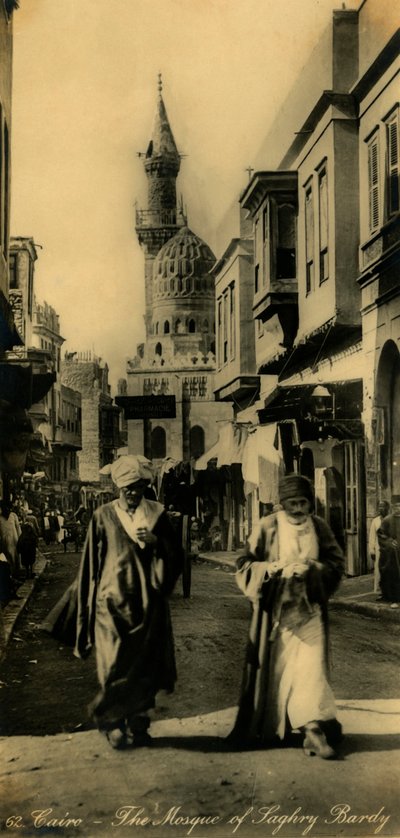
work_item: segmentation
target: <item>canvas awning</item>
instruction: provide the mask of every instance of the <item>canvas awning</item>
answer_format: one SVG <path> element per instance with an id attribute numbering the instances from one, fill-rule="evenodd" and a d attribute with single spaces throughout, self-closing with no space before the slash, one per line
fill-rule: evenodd
<path id="1" fill-rule="evenodd" d="M 194 467 L 197 471 L 206 469 L 208 464 L 211 460 L 216 459 L 218 468 L 242 462 L 244 447 L 246 443 L 248 431 L 247 427 L 233 422 L 230 422 L 220 428 L 218 441 L 196 461 Z"/>

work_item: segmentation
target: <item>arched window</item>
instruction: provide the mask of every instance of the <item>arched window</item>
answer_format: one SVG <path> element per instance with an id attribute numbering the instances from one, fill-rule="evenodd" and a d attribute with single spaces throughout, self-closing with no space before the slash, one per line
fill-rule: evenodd
<path id="1" fill-rule="evenodd" d="M 175 333 L 180 333 L 181 327 L 181 320 L 178 318 L 175 323 Z"/>
<path id="2" fill-rule="evenodd" d="M 170 330 L 170 325 L 168 320 L 167 319 L 164 323 L 164 334 L 169 334 Z"/>
<path id="3" fill-rule="evenodd" d="M 205 319 L 202 326 L 203 332 L 208 332 L 209 327 L 209 323 L 207 319 Z"/>
<path id="4" fill-rule="evenodd" d="M 196 324 L 194 319 L 190 319 L 188 325 L 188 329 L 189 333 L 194 333 L 196 330 Z"/>
<path id="5" fill-rule="evenodd" d="M 161 356 L 162 354 L 162 346 L 160 342 L 158 342 L 155 347 L 155 354 Z"/>
<path id="6" fill-rule="evenodd" d="M 166 434 L 165 429 L 160 426 L 154 427 L 151 432 L 151 457 L 158 459 L 164 458 L 166 455 Z"/>
<path id="7" fill-rule="evenodd" d="M 196 425 L 190 428 L 190 458 L 198 459 L 204 452 L 205 448 L 204 431 L 201 426 Z"/>
<path id="8" fill-rule="evenodd" d="M 156 322 L 155 327 L 155 334 L 158 335 L 159 331 L 159 324 L 160 323 Z"/>

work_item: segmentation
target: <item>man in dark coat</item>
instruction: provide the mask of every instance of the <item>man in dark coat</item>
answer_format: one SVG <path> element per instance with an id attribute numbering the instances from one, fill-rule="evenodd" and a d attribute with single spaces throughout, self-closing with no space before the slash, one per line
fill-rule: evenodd
<path id="1" fill-rule="evenodd" d="M 343 554 L 326 522 L 310 513 L 313 505 L 313 493 L 310 480 L 294 473 L 285 477 L 280 484 L 279 498 L 282 509 L 261 519 L 249 538 L 247 554 L 238 560 L 237 583 L 252 603 L 252 615 L 239 710 L 234 728 L 228 739 L 235 744 L 269 744 L 282 740 L 294 730 L 303 731 L 303 746 L 306 754 L 329 758 L 336 757 L 332 746 L 340 737 L 341 727 L 336 718 L 335 700 L 327 677 L 327 601 L 337 587 L 343 572 Z"/>
<path id="2" fill-rule="evenodd" d="M 101 688 L 92 705 L 92 716 L 113 747 L 150 744 L 148 729 L 150 722 L 147 711 L 155 705 L 155 696 L 159 690 L 173 691 L 176 674 L 173 638 L 167 598 L 172 591 L 182 567 L 182 551 L 162 504 L 142 497 L 152 477 L 151 464 L 140 457 L 126 456 L 119 458 L 111 467 L 111 476 L 120 492 L 119 498 L 98 508 L 90 522 L 80 568 L 77 589 L 77 630 L 75 654 L 84 659 L 95 645 L 98 680 Z"/>
<path id="3" fill-rule="evenodd" d="M 392 506 L 392 513 L 383 518 L 380 527 L 377 532 L 379 547 L 379 563 L 380 585 L 383 600 L 391 603 L 393 607 L 397 607 L 397 605 L 400 601 L 400 495 L 397 494 L 392 496 L 391 500 Z"/>

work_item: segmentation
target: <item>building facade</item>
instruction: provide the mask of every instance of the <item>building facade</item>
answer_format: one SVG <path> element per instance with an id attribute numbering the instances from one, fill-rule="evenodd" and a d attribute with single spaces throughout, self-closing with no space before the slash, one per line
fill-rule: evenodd
<path id="1" fill-rule="evenodd" d="M 77 453 L 81 448 L 81 397 L 79 392 L 65 389 L 60 381 L 61 347 L 65 340 L 61 333 L 59 315 L 47 302 L 39 303 L 35 296 L 35 267 L 38 255 L 32 237 L 11 237 L 10 242 L 9 260 L 10 270 L 10 299 L 16 324 L 24 342 L 24 346 L 16 347 L 8 354 L 8 358 L 25 363 L 29 362 L 33 370 L 50 387 L 46 392 L 36 393 L 28 413 L 32 424 L 33 434 L 26 462 L 24 479 L 43 496 L 36 495 L 36 500 L 47 498 L 47 503 L 62 510 L 75 506 L 71 491 L 79 476 L 77 470 Z M 40 478 L 35 478 L 34 474 L 39 474 Z"/>
<path id="2" fill-rule="evenodd" d="M 34 368 L 26 357 L 22 359 L 13 350 L 23 347 L 23 338 L 16 327 L 9 297 L 9 272 L 10 268 L 9 237 L 11 180 L 11 139 L 13 15 L 18 6 L 17 0 L 5 0 L 0 5 L 0 498 L 8 503 L 13 499 L 14 483 L 19 483 L 25 467 L 33 432 L 32 423 L 27 412 L 33 403 L 47 392 L 52 383 L 43 372 Z"/>
<path id="3" fill-rule="evenodd" d="M 119 431 L 119 408 L 113 404 L 108 381 L 108 366 L 90 351 L 66 353 L 61 362 L 61 380 L 66 408 L 69 412 L 70 424 L 68 429 L 68 417 L 65 421 L 67 434 L 76 433 L 77 422 L 80 418 L 82 441 L 81 450 L 77 451 L 77 459 L 74 463 L 78 472 L 81 501 L 85 507 L 91 510 L 111 497 L 113 493 L 110 478 L 100 473 L 101 469 L 116 458 L 120 442 Z M 78 404 L 73 404 L 70 397 L 67 404 L 66 393 L 79 392 L 81 401 L 80 412 Z M 77 491 L 76 481 L 72 478 L 73 491 Z"/>
<path id="4" fill-rule="evenodd" d="M 235 422 L 245 426 L 269 428 L 274 450 L 281 454 L 284 471 L 301 471 L 314 481 L 317 511 L 327 519 L 346 553 L 346 572 L 352 576 L 368 571 L 366 536 L 378 500 L 400 490 L 399 441 L 396 419 L 398 403 L 399 347 L 398 317 L 399 187 L 398 150 L 399 28 L 394 9 L 383 17 L 375 0 L 365 0 L 358 11 L 337 11 L 284 104 L 268 137 L 262 142 L 257 168 L 240 198 L 240 207 L 253 225 L 253 287 L 249 309 L 254 322 L 254 373 L 260 380 L 253 405 L 236 411 Z M 238 382 L 234 359 L 224 354 L 224 324 L 217 320 L 217 345 L 221 347 L 216 374 L 216 398 L 229 395 L 225 381 Z M 248 505 L 245 527 L 249 530 L 259 510 L 254 502 Z M 260 471 L 247 495 L 258 500 L 262 477 Z M 241 363 L 251 382 L 251 359 L 246 351 Z M 242 454 L 243 483 L 248 466 L 245 447 Z M 274 160 L 274 168 L 264 169 L 261 164 Z M 275 473 L 275 501 L 279 472 Z M 266 459 L 274 461 L 272 448 Z M 237 400 L 231 384 L 231 400 Z"/>
<path id="5" fill-rule="evenodd" d="M 231 415 L 231 407 L 214 401 L 215 351 L 215 300 L 214 279 L 210 273 L 216 258 L 206 243 L 189 228 L 182 208 L 177 206 L 176 183 L 181 161 L 167 116 L 160 85 L 153 132 L 143 159 L 148 185 L 146 210 L 136 210 L 136 232 L 145 257 L 145 313 L 146 341 L 138 347 L 136 356 L 127 363 L 127 398 L 171 396 L 174 403 L 173 415 L 158 417 L 154 415 L 128 421 L 128 451 L 144 454 L 160 465 L 166 457 L 177 463 L 190 463 L 218 438 L 218 423 Z"/>

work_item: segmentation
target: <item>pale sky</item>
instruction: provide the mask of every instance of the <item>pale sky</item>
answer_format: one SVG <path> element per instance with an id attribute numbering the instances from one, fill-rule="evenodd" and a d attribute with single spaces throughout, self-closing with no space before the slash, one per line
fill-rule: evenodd
<path id="1" fill-rule="evenodd" d="M 93 350 L 109 364 L 111 385 L 125 375 L 126 359 L 135 355 L 137 343 L 144 339 L 144 260 L 134 232 L 134 201 L 146 208 L 146 179 L 137 152 L 144 151 L 150 138 L 157 97 L 157 74 L 162 71 L 164 100 L 179 152 L 184 154 L 177 186 L 187 208 L 189 226 L 215 250 L 215 232 L 227 210 L 249 180 L 245 168 L 251 165 L 274 118 L 323 29 L 328 25 L 332 9 L 342 7 L 338 0 L 21 0 L 21 8 L 14 13 L 14 73 L 13 90 L 11 235 L 32 236 L 39 247 L 35 276 L 37 299 L 51 304 L 60 315 L 61 333 L 66 339 L 63 350 Z M 358 8 L 357 1 L 345 3 L 347 8 Z"/>

